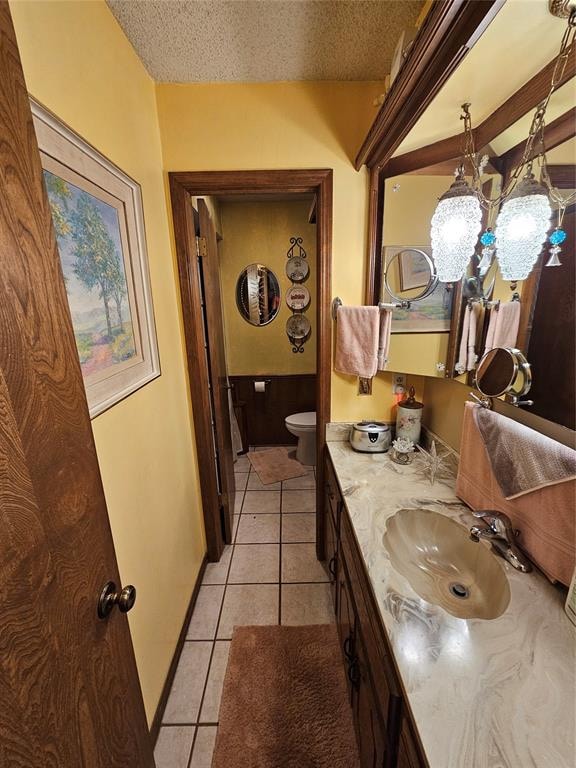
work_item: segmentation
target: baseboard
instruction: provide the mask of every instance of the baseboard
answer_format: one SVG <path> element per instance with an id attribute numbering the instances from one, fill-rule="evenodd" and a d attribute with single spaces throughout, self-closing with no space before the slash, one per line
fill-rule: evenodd
<path id="1" fill-rule="evenodd" d="M 152 724 L 150 728 L 150 732 L 152 744 L 155 745 L 159 732 L 168 698 L 172 686 L 178 663 L 185 640 L 189 623 L 193 612 L 208 560 L 206 554 L 201 564 L 177 643 L 163 688 Z"/>

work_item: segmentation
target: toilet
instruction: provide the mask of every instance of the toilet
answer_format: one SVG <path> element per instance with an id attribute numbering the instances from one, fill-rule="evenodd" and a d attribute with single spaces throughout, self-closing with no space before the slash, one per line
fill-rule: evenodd
<path id="1" fill-rule="evenodd" d="M 286 417 L 285 422 L 286 427 L 290 433 L 298 438 L 298 443 L 296 456 L 297 460 L 304 465 L 316 465 L 316 412 L 301 412 Z"/>

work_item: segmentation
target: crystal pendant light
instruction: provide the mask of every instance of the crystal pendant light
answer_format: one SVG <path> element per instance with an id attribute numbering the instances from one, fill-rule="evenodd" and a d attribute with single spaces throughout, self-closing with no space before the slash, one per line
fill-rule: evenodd
<path id="1" fill-rule="evenodd" d="M 495 233 L 497 256 L 502 276 L 505 280 L 513 282 L 526 279 L 530 273 L 540 254 L 549 229 L 552 212 L 547 189 L 535 179 L 530 167 L 525 176 L 501 207 L 497 220 Z"/>
<path id="2" fill-rule="evenodd" d="M 469 262 L 474 252 L 481 226 L 482 214 L 478 196 L 465 179 L 463 165 L 457 169 L 455 180 L 448 191 L 440 198 L 431 222 L 431 236 L 432 256 L 440 282 L 450 283 L 459 281 L 465 273 Z"/>

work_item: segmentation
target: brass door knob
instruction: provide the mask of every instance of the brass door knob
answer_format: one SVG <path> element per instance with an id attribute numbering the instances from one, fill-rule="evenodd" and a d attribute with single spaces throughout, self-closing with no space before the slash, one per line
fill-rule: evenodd
<path id="1" fill-rule="evenodd" d="M 98 617 L 101 619 L 106 619 L 116 604 L 121 613 L 126 613 L 131 610 L 135 603 L 136 597 L 136 588 L 132 585 L 127 585 L 118 593 L 115 582 L 108 581 L 101 592 L 98 603 Z"/>

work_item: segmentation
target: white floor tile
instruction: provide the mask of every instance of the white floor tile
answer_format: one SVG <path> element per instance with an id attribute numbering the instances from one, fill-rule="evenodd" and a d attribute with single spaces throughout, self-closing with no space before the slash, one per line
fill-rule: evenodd
<path id="1" fill-rule="evenodd" d="M 211 768 L 212 760 L 217 728 L 214 726 L 200 726 L 198 729 L 191 762 L 190 763 L 190 768 Z"/>
<path id="2" fill-rule="evenodd" d="M 163 723 L 197 723 L 200 705 L 207 675 L 212 647 L 212 642 L 185 642 L 180 658 L 171 691 L 169 696 L 164 714 Z"/>
<path id="3" fill-rule="evenodd" d="M 214 723 L 218 721 L 220 702 L 227 664 L 230 645 L 230 641 L 217 641 L 215 644 L 202 706 L 200 718 L 200 723 Z"/>
<path id="4" fill-rule="evenodd" d="M 203 585 L 199 591 L 187 634 L 187 640 L 212 640 L 215 636 L 217 625 L 224 592 L 224 585 Z"/>
<path id="5" fill-rule="evenodd" d="M 188 762 L 190 758 L 195 729 L 195 726 L 163 726 L 160 729 L 154 752 L 154 757 L 157 768 L 188 768 Z"/>

